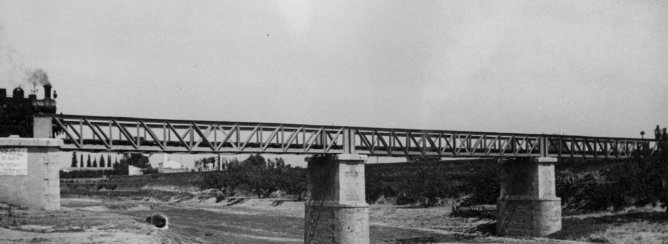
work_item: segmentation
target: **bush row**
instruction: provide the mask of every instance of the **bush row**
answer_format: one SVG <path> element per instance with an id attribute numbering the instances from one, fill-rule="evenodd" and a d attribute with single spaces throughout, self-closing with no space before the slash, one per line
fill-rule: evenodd
<path id="1" fill-rule="evenodd" d="M 219 171 L 208 172 L 203 175 L 202 180 L 195 184 L 202 189 L 208 189 L 213 188 L 222 190 L 225 196 L 232 196 L 241 191 L 254 193 L 258 198 L 265 198 L 279 189 L 290 195 L 297 195 L 301 196 L 306 190 L 306 169 L 302 168 L 269 168 L 249 167 L 247 168 L 238 168 L 237 170 Z"/>
<path id="2" fill-rule="evenodd" d="M 370 164 L 366 166 L 366 190 L 367 202 L 372 203 L 381 198 L 396 198 L 396 204 L 400 205 L 417 203 L 426 206 L 432 206 L 439 203 L 442 198 L 461 198 L 466 196 L 462 205 L 468 206 L 478 204 L 494 204 L 499 194 L 498 173 L 498 166 L 495 160 L 466 160 L 464 161 L 438 161 L 403 164 Z"/>
<path id="3" fill-rule="evenodd" d="M 367 203 L 373 203 L 381 198 L 390 199 L 398 205 L 417 203 L 426 206 L 438 205 L 445 198 L 460 199 L 458 206 L 463 216 L 476 209 L 464 208 L 481 204 L 495 204 L 499 194 L 499 165 L 496 160 L 468 160 L 464 161 L 440 161 L 397 164 L 367 164 L 365 168 Z M 587 212 L 614 209 L 618 210 L 630 206 L 640 206 L 664 203 L 667 182 L 661 174 L 668 171 L 665 162 L 654 157 L 639 157 L 623 161 L 606 161 L 562 160 L 557 165 L 559 173 L 556 177 L 557 196 L 561 197 L 563 205 L 567 211 Z M 260 198 L 264 198 L 279 190 L 291 195 L 303 196 L 306 191 L 306 168 L 281 166 L 263 167 L 261 163 L 254 165 L 247 163 L 239 163 L 238 167 L 229 167 L 224 171 L 189 173 L 167 175 L 159 174 L 124 178 L 120 186 L 117 180 L 93 183 L 97 186 L 80 186 L 87 189 L 123 189 L 128 186 L 141 188 L 149 182 L 160 184 L 179 186 L 191 185 L 204 189 L 214 188 L 222 190 L 225 196 L 232 196 L 240 192 L 249 192 Z M 113 175 L 115 171 L 85 171 L 61 172 L 61 178 L 96 178 Z M 67 186 L 73 189 L 78 186 Z"/>

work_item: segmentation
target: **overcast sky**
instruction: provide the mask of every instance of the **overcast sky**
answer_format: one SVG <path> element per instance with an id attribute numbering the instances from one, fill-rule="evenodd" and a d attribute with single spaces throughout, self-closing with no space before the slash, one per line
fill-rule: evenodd
<path id="1" fill-rule="evenodd" d="M 156 118 L 270 122 L 435 129 L 637 137 L 642 129 L 650 133 L 656 125 L 668 126 L 668 1 L 327 1 L 200 1 L 194 2 L 178 1 L 3 1 L 0 6 L 0 86 L 9 88 L 24 83 L 26 71 L 39 68 L 46 70 L 58 95 L 58 112 L 69 114 L 145 117 Z"/>

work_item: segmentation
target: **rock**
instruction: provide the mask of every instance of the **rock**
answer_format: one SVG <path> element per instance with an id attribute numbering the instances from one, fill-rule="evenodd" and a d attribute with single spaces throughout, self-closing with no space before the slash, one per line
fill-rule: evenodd
<path id="1" fill-rule="evenodd" d="M 272 192 L 269 196 L 269 198 L 284 198 L 286 194 L 284 191 L 279 190 Z"/>
<path id="2" fill-rule="evenodd" d="M 214 204 L 218 202 L 217 198 L 215 197 L 214 197 L 201 201 L 208 204 Z"/>
<path id="3" fill-rule="evenodd" d="M 385 197 L 385 195 L 381 195 L 375 202 L 377 204 L 387 204 L 389 203 Z"/>
<path id="4" fill-rule="evenodd" d="M 221 190 L 217 189 L 208 189 L 203 191 L 195 193 L 195 197 L 193 198 L 198 200 L 201 202 L 212 203 L 216 203 L 225 198 L 223 193 Z"/>
<path id="5" fill-rule="evenodd" d="M 224 195 L 222 191 L 218 189 L 208 189 L 194 194 L 197 199 L 208 199 L 213 197 L 216 198 L 220 198 L 224 197 Z"/>
<path id="6" fill-rule="evenodd" d="M 51 226 L 33 225 L 23 225 L 19 228 L 24 231 L 39 232 L 44 232 L 50 230 L 51 230 L 55 227 Z"/>

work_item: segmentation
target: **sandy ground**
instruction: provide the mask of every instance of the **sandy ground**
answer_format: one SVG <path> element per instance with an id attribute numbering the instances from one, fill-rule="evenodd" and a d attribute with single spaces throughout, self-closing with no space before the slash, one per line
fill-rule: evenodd
<path id="1" fill-rule="evenodd" d="M 98 212 L 78 211 L 64 207 L 62 211 L 31 211 L 11 209 L 1 209 L 0 214 L 0 243 L 162 243 L 162 236 L 158 229 L 150 225 L 140 223 L 124 216 L 111 213 L 98 214 Z"/>
<path id="2" fill-rule="evenodd" d="M 10 209 L 6 206 L 0 206 L 0 243 L 302 243 L 304 203 L 275 199 L 233 199 L 217 202 L 213 199 L 176 199 L 166 202 L 150 198 L 71 198 L 63 197 L 61 211 L 33 211 Z M 372 243 L 570 243 L 593 242 L 624 243 L 668 243 L 668 219 L 661 213 L 639 211 L 620 213 L 605 213 L 564 217 L 564 230 L 548 238 L 509 238 L 489 236 L 495 225 L 492 220 L 472 218 L 458 218 L 450 216 L 450 207 L 420 208 L 403 207 L 392 205 L 371 205 L 370 210 L 370 232 Z M 146 217 L 160 212 L 169 218 L 168 229 L 160 229 L 145 221 Z"/>

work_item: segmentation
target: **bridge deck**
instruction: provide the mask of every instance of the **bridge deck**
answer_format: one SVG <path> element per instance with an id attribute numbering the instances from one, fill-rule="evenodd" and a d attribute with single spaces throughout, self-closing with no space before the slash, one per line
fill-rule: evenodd
<path id="1" fill-rule="evenodd" d="M 394 156 L 398 157 L 413 156 L 466 157 L 538 157 L 543 156 L 562 157 L 609 158 L 627 158 L 636 150 L 653 148 L 655 144 L 653 140 L 644 139 L 533 134 L 409 129 L 338 126 L 217 121 L 201 121 L 89 116 L 75 115 L 52 115 L 54 125 L 62 131 L 57 137 L 63 139 L 64 143 L 62 150 L 71 151 L 157 152 L 178 153 L 263 153 L 286 154 L 327 154 L 354 153 L 375 156 Z"/>

